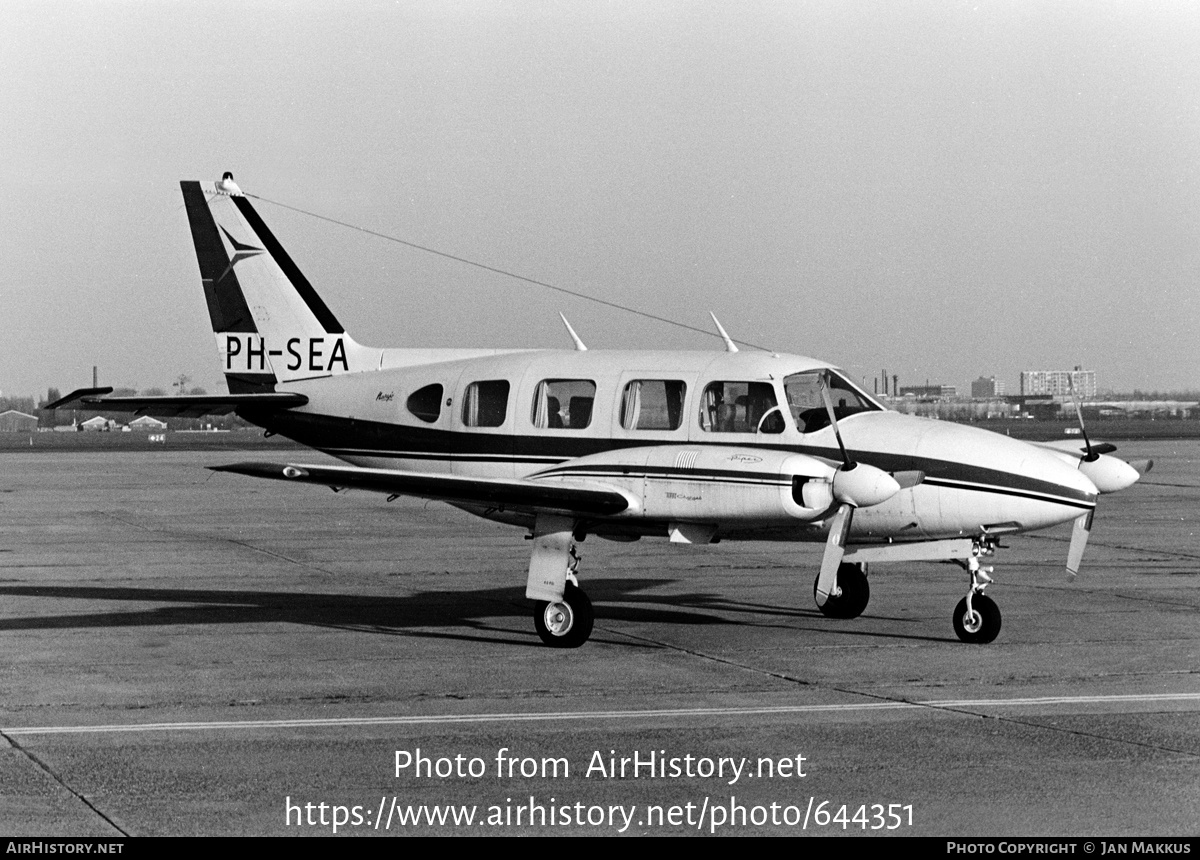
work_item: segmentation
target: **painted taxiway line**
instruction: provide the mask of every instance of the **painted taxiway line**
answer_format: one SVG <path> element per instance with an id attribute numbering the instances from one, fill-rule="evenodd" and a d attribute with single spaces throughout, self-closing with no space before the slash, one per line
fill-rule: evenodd
<path id="1" fill-rule="evenodd" d="M 706 707 L 670 709 L 516 713 L 488 713 L 306 719 L 176 722 L 65 726 L 0 727 L 0 735 L 11 737 L 41 735 L 138 732 L 211 731 L 239 729 L 315 728 L 353 726 L 399 726 L 548 721 L 609 720 L 710 716 L 739 716 L 932 709 L 996 708 L 1016 706 L 1103 704 L 1200 703 L 1200 693 L 1036 697 L 1013 699 L 977 699 L 902 701 L 882 701 L 820 705 L 745 707 Z"/>

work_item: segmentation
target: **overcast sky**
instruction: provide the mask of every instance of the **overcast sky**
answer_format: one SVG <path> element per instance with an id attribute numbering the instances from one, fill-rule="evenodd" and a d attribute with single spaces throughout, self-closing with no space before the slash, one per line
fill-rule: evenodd
<path id="1" fill-rule="evenodd" d="M 15 2 L 0 0 L 0 316 L 0 392 L 23 395 L 87 385 L 96 363 L 102 384 L 167 387 L 182 373 L 214 392 L 223 388 L 178 183 L 232 172 L 247 192 L 703 328 L 712 309 L 735 338 L 836 362 L 870 385 L 884 367 L 904 383 L 956 384 L 995 374 L 1015 391 L 1020 369 L 1093 368 L 1101 389 L 1200 389 L 1200 7 L 1191 2 L 595 2 Z M 590 348 L 721 348 L 721 341 L 557 294 L 258 202 L 259 211 L 357 341 L 376 346 L 571 347 L 556 313 L 563 311 Z"/>

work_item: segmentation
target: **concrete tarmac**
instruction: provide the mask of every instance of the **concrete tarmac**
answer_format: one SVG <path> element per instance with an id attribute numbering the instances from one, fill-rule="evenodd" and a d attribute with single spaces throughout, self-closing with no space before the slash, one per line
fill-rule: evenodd
<path id="1" fill-rule="evenodd" d="M 598 613 L 595 632 L 584 648 L 560 652 L 540 645 L 523 591 L 529 547 L 520 531 L 475 519 L 441 504 L 259 481 L 203 468 L 250 458 L 234 452 L 7 453 L 0 455 L 0 748 L 0 832 L 11 836 L 313 834 L 468 835 L 579 834 L 1196 836 L 1200 822 L 1200 441 L 1123 442 L 1120 456 L 1156 458 L 1156 468 L 1135 488 L 1102 499 L 1082 573 L 1072 584 L 1063 573 L 1070 526 L 1014 539 L 997 557 L 991 594 L 1003 612 L 1003 631 L 991 646 L 965 646 L 954 637 L 949 616 L 968 582 L 954 565 L 875 565 L 870 607 L 852 622 L 824 619 L 811 601 L 821 546 L 731 542 L 709 547 L 586 540 L 579 575 Z M 273 458 L 312 463 L 322 456 L 300 451 Z"/>

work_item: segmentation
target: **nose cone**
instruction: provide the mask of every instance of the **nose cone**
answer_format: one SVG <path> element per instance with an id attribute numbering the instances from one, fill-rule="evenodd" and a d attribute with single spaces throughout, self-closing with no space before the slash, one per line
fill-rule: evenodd
<path id="1" fill-rule="evenodd" d="M 955 526 L 965 533 L 982 527 L 1015 524 L 1023 530 L 1039 529 L 1069 521 L 1094 508 L 1098 491 L 1096 485 L 1072 463 L 1066 463 L 1053 452 L 1031 444 L 972 427 L 934 421 L 937 426 L 924 433 L 916 449 L 928 477 L 918 489 L 918 509 L 937 513 L 930 518 L 947 530 Z M 926 488 L 939 490 L 935 498 Z"/>
<path id="2" fill-rule="evenodd" d="M 976 479 L 983 484 L 996 480 L 1016 491 L 1041 492 L 1050 495 L 1064 495 L 1082 502 L 1094 502 L 1097 488 L 1073 463 L 1067 463 L 1054 452 L 1032 444 L 978 428 L 935 420 L 920 437 L 916 452 L 919 456 L 944 465 L 942 469 L 963 480 Z"/>
<path id="3" fill-rule="evenodd" d="M 924 473 L 924 480 L 873 508 L 866 508 L 854 524 L 865 529 L 878 521 L 881 534 L 897 520 L 915 537 L 939 538 L 978 534 L 984 528 L 1016 526 L 1020 531 L 1034 530 L 1073 520 L 1094 509 L 1099 489 L 1079 467 L 1079 456 L 1062 458 L 1054 451 L 975 427 L 888 412 L 853 415 L 844 421 L 843 433 L 851 440 L 851 455 L 891 473 L 915 470 Z"/>
<path id="4" fill-rule="evenodd" d="M 1075 501 L 1094 506 L 1100 491 L 1087 473 L 1062 461 L 1051 452 L 1030 443 L 1022 443 L 1028 450 L 1024 463 L 1024 471 L 1036 479 L 1048 485 L 1047 494 L 1059 496 L 1063 501 Z"/>

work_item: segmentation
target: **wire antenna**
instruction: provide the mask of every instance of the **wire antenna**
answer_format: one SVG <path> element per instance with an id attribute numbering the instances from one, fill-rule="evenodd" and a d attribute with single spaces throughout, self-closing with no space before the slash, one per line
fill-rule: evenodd
<path id="1" fill-rule="evenodd" d="M 283 208 L 304 215 L 391 242 L 523 282 L 666 324 L 674 326 L 711 337 L 713 332 L 641 310 L 602 299 L 479 262 L 326 216 L 247 192 L 244 196 Z M 766 351 L 771 350 L 767 347 L 739 340 L 745 346 Z"/>

